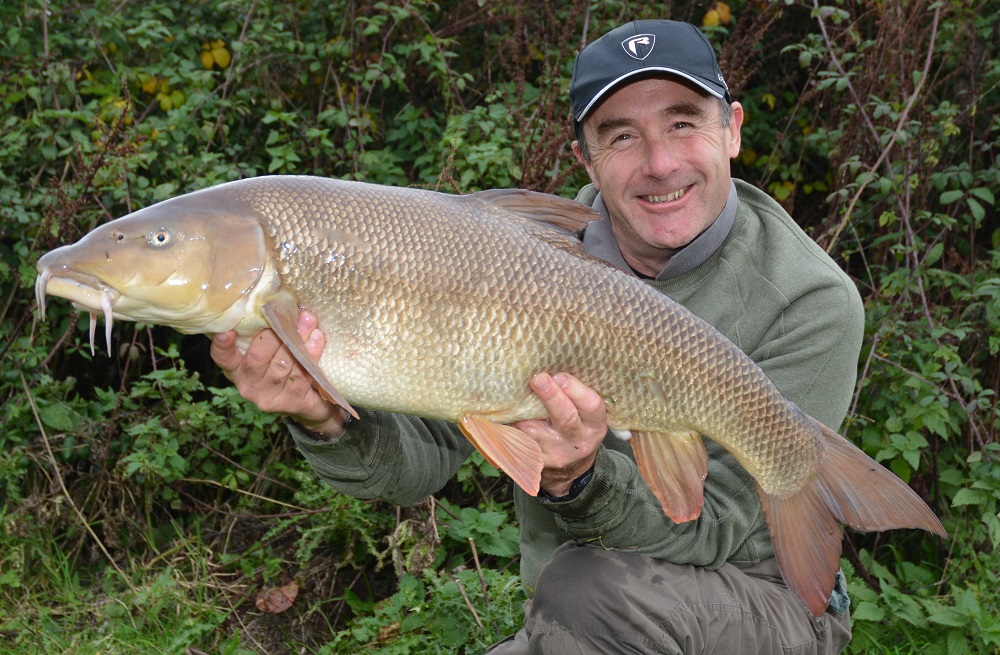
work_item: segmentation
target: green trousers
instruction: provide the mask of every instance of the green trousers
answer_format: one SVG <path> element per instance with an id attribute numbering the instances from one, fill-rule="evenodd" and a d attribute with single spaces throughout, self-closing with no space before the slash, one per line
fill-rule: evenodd
<path id="1" fill-rule="evenodd" d="M 773 558 L 746 570 L 727 565 L 715 571 L 657 560 L 637 554 L 564 544 L 541 570 L 534 598 L 525 605 L 525 628 L 487 650 L 488 655 L 538 655 L 678 654 L 699 653 L 742 654 L 757 653 L 838 654 L 851 639 L 848 611 L 829 610 L 821 617 L 811 617 L 797 598 L 785 587 Z"/>

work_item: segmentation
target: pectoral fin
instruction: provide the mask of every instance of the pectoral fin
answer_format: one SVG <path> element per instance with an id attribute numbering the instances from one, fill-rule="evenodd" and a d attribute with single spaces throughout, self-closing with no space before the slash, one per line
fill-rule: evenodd
<path id="1" fill-rule="evenodd" d="M 643 432 L 632 430 L 631 443 L 640 473 L 668 517 L 678 523 L 689 521 L 699 517 L 704 501 L 704 481 L 707 476 L 707 453 L 700 435 L 695 432 L 671 432 L 661 433 Z"/>
<path id="2" fill-rule="evenodd" d="M 343 408 L 355 418 L 359 418 L 357 413 L 327 378 L 325 374 L 308 352 L 297 330 L 298 306 L 293 296 L 286 292 L 278 292 L 261 305 L 260 309 L 270 326 L 293 356 L 312 378 L 317 388 L 323 397 Z"/>
<path id="3" fill-rule="evenodd" d="M 541 449 L 533 439 L 519 429 L 506 425 L 497 424 L 479 415 L 466 415 L 461 418 L 458 424 L 463 433 L 491 465 L 503 471 L 528 494 L 536 497 L 540 488 L 540 477 L 543 466 Z"/>

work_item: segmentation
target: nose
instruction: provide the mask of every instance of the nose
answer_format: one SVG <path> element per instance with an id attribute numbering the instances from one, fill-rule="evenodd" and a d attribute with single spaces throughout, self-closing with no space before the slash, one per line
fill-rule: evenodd
<path id="1" fill-rule="evenodd" d="M 644 171 L 647 176 L 659 179 L 665 179 L 678 168 L 678 161 L 676 150 L 676 144 L 672 144 L 665 138 L 651 138 L 646 141 Z"/>

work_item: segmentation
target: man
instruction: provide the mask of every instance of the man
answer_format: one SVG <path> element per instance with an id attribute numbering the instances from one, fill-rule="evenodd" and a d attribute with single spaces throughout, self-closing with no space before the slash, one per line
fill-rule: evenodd
<path id="1" fill-rule="evenodd" d="M 771 198 L 729 175 L 729 160 L 739 154 L 743 107 L 732 100 L 710 44 L 695 26 L 669 21 L 639 21 L 617 28 L 583 50 L 577 58 L 570 93 L 577 139 L 572 147 L 594 182 L 577 197 L 598 209 L 605 218 L 588 226 L 583 236 L 584 250 L 644 279 L 706 319 L 755 360 L 787 397 L 818 420 L 836 429 L 844 419 L 853 388 L 863 327 L 863 309 L 855 286 Z M 608 434 L 603 399 L 571 376 L 538 374 L 529 382 L 550 413 L 549 421 L 523 421 L 516 425 L 537 440 L 543 452 L 542 490 L 536 498 L 514 489 L 521 532 L 522 577 L 533 598 L 526 605 L 525 628 L 489 651 L 495 655 L 522 653 L 709 652 L 839 652 L 850 639 L 846 599 L 840 579 L 826 614 L 813 618 L 781 581 L 753 481 L 729 454 L 708 440 L 709 468 L 701 517 L 679 525 L 667 519 L 637 472 L 629 445 Z M 320 476 L 345 493 L 409 504 L 439 489 L 473 450 L 452 424 L 374 412 L 361 412 L 361 420 L 347 424 L 342 410 L 323 401 L 273 334 L 265 331 L 241 358 L 230 334 L 215 337 L 212 354 L 245 396 L 263 409 L 288 414 L 297 445 Z M 325 343 L 312 314 L 300 317 L 300 332 L 315 356 Z"/>

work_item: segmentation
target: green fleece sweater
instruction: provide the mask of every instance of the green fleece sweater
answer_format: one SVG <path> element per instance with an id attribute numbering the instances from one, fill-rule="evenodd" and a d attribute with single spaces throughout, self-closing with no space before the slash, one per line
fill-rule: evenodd
<path id="1" fill-rule="evenodd" d="M 770 197 L 749 185 L 737 180 L 727 208 L 731 224 L 693 267 L 649 282 L 715 326 L 760 365 L 785 396 L 822 423 L 837 429 L 846 415 L 854 385 L 863 330 L 863 307 L 854 283 Z M 677 525 L 667 518 L 638 473 L 629 444 L 609 434 L 598 453 L 592 479 L 575 499 L 564 502 L 543 501 L 514 488 L 521 542 L 521 577 L 527 588 L 532 589 L 541 565 L 560 544 L 570 540 L 610 549 L 627 550 L 678 563 L 717 568 L 727 561 L 739 567 L 751 566 L 774 555 L 753 480 L 733 457 L 709 439 L 705 441 L 709 456 L 703 512 L 697 520 Z M 343 436 L 331 442 L 316 441 L 294 424 L 289 425 L 298 447 L 321 478 L 343 493 L 408 505 L 438 491 L 474 450 L 453 424 L 379 412 L 361 412 L 361 420 L 352 422 Z M 601 207 L 597 194 L 587 187 L 577 199 Z"/>

